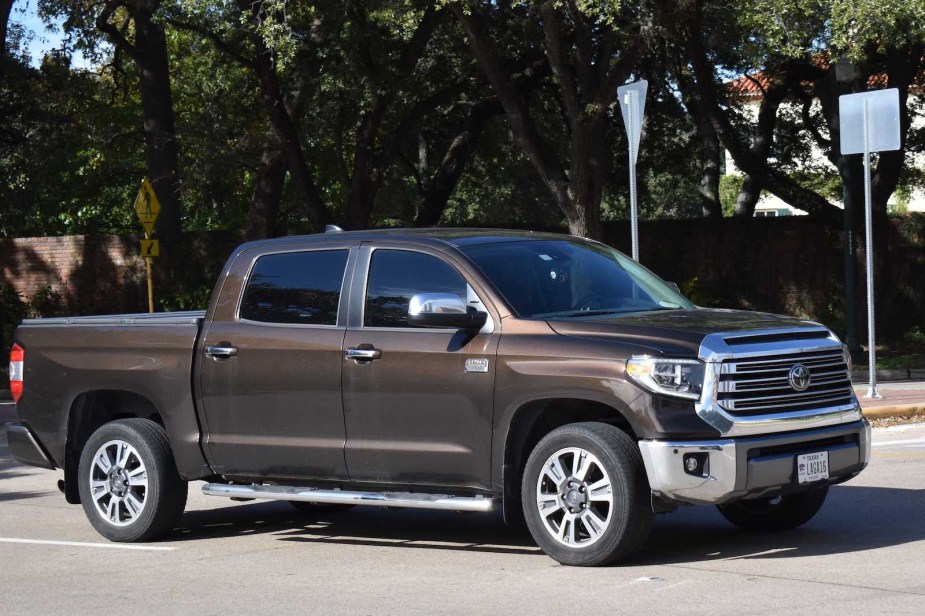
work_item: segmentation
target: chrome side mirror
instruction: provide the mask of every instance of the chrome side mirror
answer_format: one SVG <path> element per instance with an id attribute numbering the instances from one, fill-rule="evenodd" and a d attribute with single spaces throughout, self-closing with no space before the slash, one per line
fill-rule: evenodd
<path id="1" fill-rule="evenodd" d="M 409 304 L 408 313 L 408 321 L 410 325 L 418 327 L 445 328 L 461 329 L 467 331 L 478 331 L 483 327 L 487 319 L 487 314 L 467 305 L 464 299 L 458 295 L 450 293 L 421 293 L 413 296 Z"/>

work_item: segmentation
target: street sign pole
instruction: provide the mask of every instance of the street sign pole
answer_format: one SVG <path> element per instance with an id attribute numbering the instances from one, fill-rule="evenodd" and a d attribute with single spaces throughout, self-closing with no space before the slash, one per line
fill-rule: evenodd
<path id="1" fill-rule="evenodd" d="M 863 102 L 863 115 L 864 149 L 863 157 L 865 196 L 865 229 L 867 296 L 867 306 L 869 349 L 869 387 L 866 394 L 867 398 L 878 399 L 882 398 L 877 389 L 876 368 L 875 327 L 874 288 L 873 263 L 872 202 L 871 175 L 870 161 L 871 135 L 870 101 L 866 99 Z"/>
<path id="2" fill-rule="evenodd" d="M 141 241 L 141 251 L 145 261 L 147 277 L 148 303 L 149 313 L 154 313 L 153 288 L 153 280 L 152 273 L 153 265 L 152 258 L 159 256 L 159 240 L 151 238 L 156 221 L 160 211 L 160 203 L 149 180 L 144 177 L 135 200 L 134 208 L 139 219 L 144 228 L 144 235 L 145 239 Z"/>
<path id="3" fill-rule="evenodd" d="M 842 155 L 862 153 L 863 157 L 865 204 L 865 225 L 869 372 L 869 385 L 866 398 L 883 398 L 877 390 L 876 365 L 875 307 L 873 256 L 874 251 L 872 222 L 871 153 L 901 149 L 901 140 L 899 114 L 899 94 L 896 88 L 839 96 L 839 115 L 841 150 Z"/>
<path id="4" fill-rule="evenodd" d="M 647 80 L 641 80 L 618 88 L 618 97 L 628 137 L 628 151 L 629 173 L 631 242 L 632 257 L 635 261 L 639 262 L 637 180 L 636 167 L 641 137 L 642 119 L 644 114 L 645 98 L 647 91 Z"/>
<path id="5" fill-rule="evenodd" d="M 637 199 L 636 150 L 638 146 L 633 140 L 630 140 L 629 149 L 629 176 L 630 198 L 631 238 L 632 257 L 635 261 L 639 262 L 638 235 L 638 210 Z M 638 95 L 636 91 L 631 91 L 626 94 L 628 98 L 627 104 L 629 108 L 627 129 L 629 134 L 635 134 L 635 130 L 637 122 Z"/>

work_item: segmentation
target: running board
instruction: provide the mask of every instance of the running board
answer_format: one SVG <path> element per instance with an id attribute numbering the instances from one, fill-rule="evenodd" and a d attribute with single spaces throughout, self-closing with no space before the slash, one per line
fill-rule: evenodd
<path id="1" fill-rule="evenodd" d="M 238 499 L 258 499 L 296 501 L 329 504 L 343 504 L 461 511 L 474 512 L 490 512 L 496 508 L 498 500 L 481 496 L 469 497 L 421 493 L 395 492 L 362 492 L 270 485 L 235 485 L 210 483 L 203 486 L 204 495 L 226 497 Z"/>

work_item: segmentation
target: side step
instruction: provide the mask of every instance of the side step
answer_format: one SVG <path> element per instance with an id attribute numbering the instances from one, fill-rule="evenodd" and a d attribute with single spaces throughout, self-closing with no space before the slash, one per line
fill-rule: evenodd
<path id="1" fill-rule="evenodd" d="M 476 512 L 490 512 L 496 508 L 499 500 L 480 496 L 468 497 L 420 493 L 394 492 L 359 492 L 285 486 L 261 485 L 235 485 L 210 483 L 203 486 L 203 494 L 211 496 L 229 497 L 236 499 L 258 499 L 296 501 L 330 504 L 343 504 L 445 510 Z"/>

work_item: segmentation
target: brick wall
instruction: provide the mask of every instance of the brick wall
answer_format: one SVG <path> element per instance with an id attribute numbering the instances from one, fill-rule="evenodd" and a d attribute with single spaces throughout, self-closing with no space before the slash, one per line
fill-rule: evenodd
<path id="1" fill-rule="evenodd" d="M 61 308 L 65 310 L 83 304 L 87 307 L 110 303 L 117 304 L 134 303 L 144 276 L 144 261 L 138 255 L 137 238 L 112 236 L 62 236 L 56 237 L 14 238 L 0 239 L 0 283 L 9 283 L 28 300 L 48 289 L 52 295 L 60 298 Z"/>

